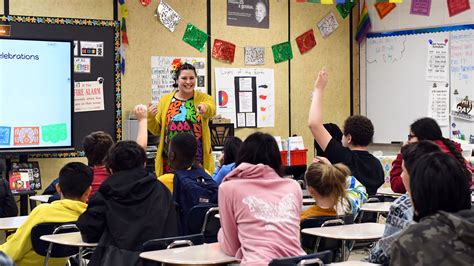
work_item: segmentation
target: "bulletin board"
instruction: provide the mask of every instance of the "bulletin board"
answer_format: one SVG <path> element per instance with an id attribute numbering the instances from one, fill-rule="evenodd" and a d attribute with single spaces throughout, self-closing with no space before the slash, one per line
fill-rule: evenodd
<path id="1" fill-rule="evenodd" d="M 121 82 L 119 49 L 120 45 L 120 22 L 107 20 L 40 17 L 18 16 L 2 16 L 0 21 L 11 25 L 11 38 L 17 38 L 51 40 L 67 40 L 74 41 L 75 46 L 75 59 L 89 64 L 75 65 L 73 76 L 74 82 L 99 82 L 103 87 L 103 108 L 93 111 L 73 112 L 73 142 L 74 152 L 57 152 L 32 155 L 35 157 L 71 157 L 82 156 L 82 139 L 91 132 L 100 130 L 108 133 L 116 140 L 120 140 L 122 136 L 121 125 L 122 118 L 121 97 Z M 91 47 L 91 44 L 97 44 L 100 49 L 90 50 L 98 47 Z"/>

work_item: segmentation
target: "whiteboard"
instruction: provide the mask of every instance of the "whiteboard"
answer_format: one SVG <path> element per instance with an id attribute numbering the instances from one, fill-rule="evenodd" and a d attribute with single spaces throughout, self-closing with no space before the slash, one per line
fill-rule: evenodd
<path id="1" fill-rule="evenodd" d="M 366 115 L 372 120 L 375 129 L 374 143 L 388 143 L 405 141 L 409 132 L 409 125 L 418 118 L 428 116 L 430 107 L 430 95 L 434 82 L 427 80 L 429 42 L 449 42 L 449 51 L 453 46 L 456 51 L 450 59 L 450 52 L 448 52 L 448 79 L 443 83 L 436 83 L 438 87 L 447 85 L 449 89 L 449 110 L 457 105 L 458 98 L 468 96 L 470 100 L 474 99 L 474 39 L 474 25 L 447 27 L 371 34 L 367 36 L 366 54 L 367 80 L 366 105 L 367 111 Z M 460 130 L 468 139 L 470 134 L 474 134 L 474 122 L 454 117 L 448 112 L 449 122 L 442 126 L 443 135 L 449 138 L 452 134 L 452 130 Z M 457 90 L 457 95 L 452 94 Z"/>

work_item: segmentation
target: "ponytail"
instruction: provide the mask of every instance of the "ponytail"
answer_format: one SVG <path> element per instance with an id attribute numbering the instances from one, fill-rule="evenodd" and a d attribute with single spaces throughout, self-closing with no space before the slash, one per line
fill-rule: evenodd
<path id="1" fill-rule="evenodd" d="M 346 196 L 346 177 L 350 175 L 350 171 L 346 165 L 342 164 L 330 165 L 319 162 L 310 165 L 305 175 L 305 179 L 308 186 L 312 187 L 317 193 L 324 197 L 332 197 L 336 200 L 333 202 L 341 202 Z"/>

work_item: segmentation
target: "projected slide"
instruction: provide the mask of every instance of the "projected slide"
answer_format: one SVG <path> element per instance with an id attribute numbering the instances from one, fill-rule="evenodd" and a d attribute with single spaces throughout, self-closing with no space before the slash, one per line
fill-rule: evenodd
<path id="1" fill-rule="evenodd" d="M 0 150 L 20 149 L 65 147 L 72 146 L 71 103 L 72 91 L 71 78 L 71 43 L 67 42 L 0 39 Z"/>

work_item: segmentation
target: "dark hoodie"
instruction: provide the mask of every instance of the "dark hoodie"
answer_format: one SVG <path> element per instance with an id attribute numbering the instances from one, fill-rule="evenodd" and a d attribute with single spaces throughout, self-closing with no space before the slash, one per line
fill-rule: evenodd
<path id="1" fill-rule="evenodd" d="M 392 245 L 391 250 L 391 265 L 471 265 L 474 261 L 474 210 L 463 210 L 457 213 L 449 213 L 440 211 L 435 215 L 423 218 L 420 223 L 409 226 Z"/>
<path id="2" fill-rule="evenodd" d="M 87 209 L 79 218 L 77 224 L 81 232 L 82 237 L 85 242 L 99 242 L 98 246 L 93 255 L 90 265 L 108 264 L 103 259 L 108 261 L 114 253 L 110 251 L 110 246 L 116 250 L 132 251 L 133 255 L 127 254 L 126 257 L 137 256 L 146 240 L 177 236 L 177 219 L 172 197 L 168 189 L 158 181 L 155 175 L 140 167 L 115 173 L 102 183 L 99 189 L 91 198 Z M 124 254 L 122 251 L 115 254 Z"/>

